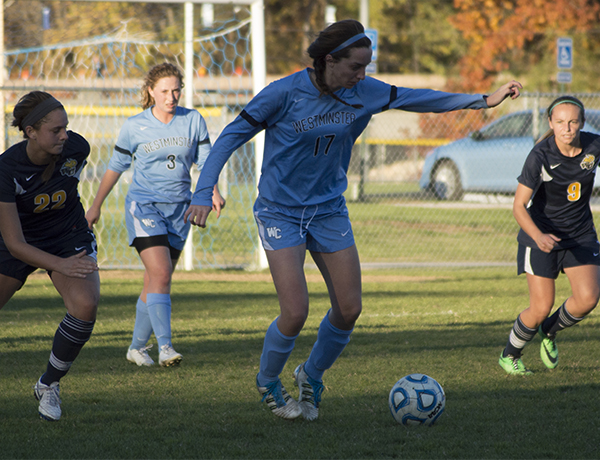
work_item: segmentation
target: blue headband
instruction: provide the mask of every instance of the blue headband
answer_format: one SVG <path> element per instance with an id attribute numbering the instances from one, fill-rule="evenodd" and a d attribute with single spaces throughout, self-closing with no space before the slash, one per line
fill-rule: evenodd
<path id="1" fill-rule="evenodd" d="M 362 33 L 360 33 L 355 35 L 341 44 L 328 54 L 333 54 L 340 51 L 345 48 L 359 40 L 363 38 L 367 38 L 366 34 Z"/>

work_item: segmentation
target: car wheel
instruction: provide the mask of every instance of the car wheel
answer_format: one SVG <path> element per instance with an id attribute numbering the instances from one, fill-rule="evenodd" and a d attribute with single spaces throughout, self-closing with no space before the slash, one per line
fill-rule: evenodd
<path id="1" fill-rule="evenodd" d="M 431 188 L 436 197 L 441 200 L 460 200 L 463 196 L 463 191 L 460 178 L 460 175 L 454 163 L 450 161 L 442 161 L 437 165 L 432 174 Z"/>

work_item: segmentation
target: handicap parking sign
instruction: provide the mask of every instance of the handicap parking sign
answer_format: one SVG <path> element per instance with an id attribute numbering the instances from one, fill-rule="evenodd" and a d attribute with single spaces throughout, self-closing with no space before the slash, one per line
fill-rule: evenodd
<path id="1" fill-rule="evenodd" d="M 560 69 L 572 69 L 573 65 L 573 46 L 572 39 L 564 37 L 557 39 L 557 67 Z"/>
<path id="2" fill-rule="evenodd" d="M 367 66 L 366 71 L 367 74 L 372 74 L 377 73 L 377 65 L 378 43 L 378 31 L 375 29 L 365 29 L 365 35 L 371 40 L 372 46 L 372 59 L 371 63 Z"/>

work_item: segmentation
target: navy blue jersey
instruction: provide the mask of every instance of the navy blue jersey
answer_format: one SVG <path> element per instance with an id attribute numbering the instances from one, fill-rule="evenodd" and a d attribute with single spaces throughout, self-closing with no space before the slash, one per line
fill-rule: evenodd
<path id="1" fill-rule="evenodd" d="M 68 131 L 69 139 L 64 143 L 63 151 L 48 182 L 42 183 L 42 176 L 47 165 L 35 165 L 29 159 L 26 152 L 26 140 L 12 146 L 0 156 L 0 202 L 16 203 L 24 236 L 29 245 L 63 236 L 76 228 L 87 227 L 84 210 L 78 194 L 79 177 L 90 153 L 90 146 L 82 136 L 72 131 Z M 0 244 L 4 244 L 0 235 Z"/>
<path id="2" fill-rule="evenodd" d="M 552 136 L 542 141 L 533 148 L 526 160 L 521 174 L 518 178 L 518 182 L 534 191 L 528 207 L 528 211 L 533 221 L 543 233 L 552 234 L 562 239 L 556 247 L 564 249 L 576 246 L 584 242 L 597 239 L 590 202 L 597 167 L 600 160 L 600 136 L 582 131 L 580 135 L 582 152 L 574 157 L 568 157 L 562 154 L 556 144 L 555 137 Z M 518 242 L 530 247 L 537 247 L 536 243 L 521 229 L 518 235 Z"/>
<path id="3" fill-rule="evenodd" d="M 290 206 L 304 206 L 321 204 L 337 198 L 347 189 L 347 173 L 353 146 L 373 115 L 393 108 L 416 112 L 443 112 L 468 108 L 479 109 L 488 107 L 482 95 L 453 94 L 425 89 L 398 88 L 368 76 L 350 89 L 343 88 L 334 93 L 342 100 L 357 107 L 346 105 L 330 96 L 322 96 L 310 79 L 311 69 L 305 69 L 270 84 L 252 99 L 238 117 L 225 128 L 215 143 L 206 161 L 191 204 L 211 206 L 212 190 L 225 163 L 234 151 L 265 128 L 265 146 L 259 185 L 259 196 L 272 202 Z"/>

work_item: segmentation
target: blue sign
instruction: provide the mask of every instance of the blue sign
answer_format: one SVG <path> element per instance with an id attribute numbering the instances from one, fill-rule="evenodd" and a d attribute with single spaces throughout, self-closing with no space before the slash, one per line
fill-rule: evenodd
<path id="1" fill-rule="evenodd" d="M 366 72 L 370 74 L 377 72 L 377 63 L 378 41 L 378 31 L 375 29 L 365 29 L 365 35 L 371 40 L 372 46 L 372 59 L 371 63 L 367 67 Z"/>
<path id="2" fill-rule="evenodd" d="M 42 10 L 42 30 L 46 30 L 50 29 L 50 8 L 45 6 Z"/>
<path id="3" fill-rule="evenodd" d="M 573 44 L 571 38 L 564 37 L 557 39 L 557 67 L 560 69 L 572 69 L 573 65 Z"/>
<path id="4" fill-rule="evenodd" d="M 572 83 L 572 73 L 570 72 L 558 72 L 557 75 L 557 82 L 563 84 L 568 83 Z"/>

